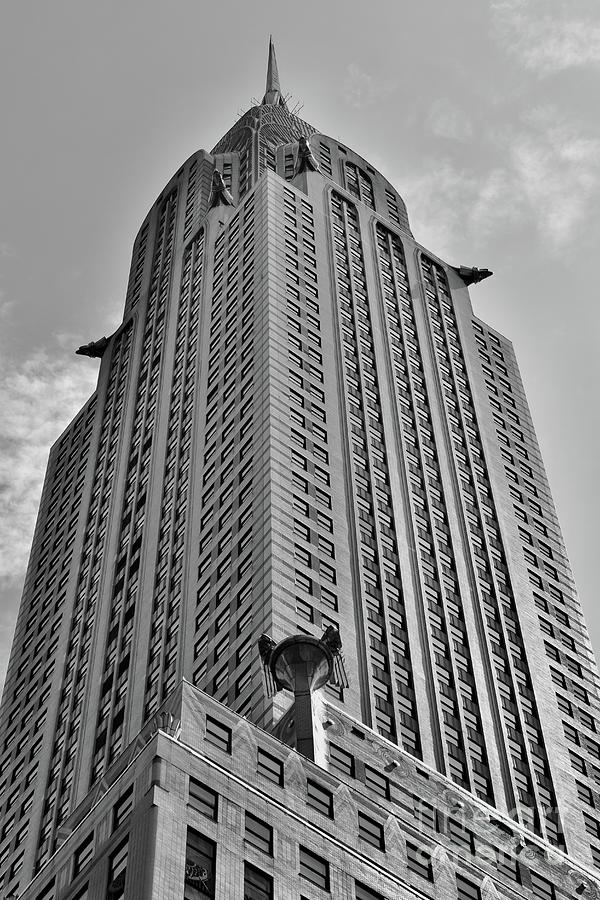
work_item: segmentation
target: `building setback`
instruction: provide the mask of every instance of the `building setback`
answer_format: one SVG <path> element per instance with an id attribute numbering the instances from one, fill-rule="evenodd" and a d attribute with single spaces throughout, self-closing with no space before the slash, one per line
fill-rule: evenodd
<path id="1" fill-rule="evenodd" d="M 169 181 L 144 221 L 135 242 L 123 320 L 116 332 L 77 351 L 101 359 L 97 391 L 52 448 L 0 713 L 0 892 L 30 900 L 218 898 L 381 900 L 600 897 L 595 869 L 600 868 L 598 677 L 511 343 L 473 315 L 468 289 L 491 272 L 448 264 L 414 241 L 401 195 L 367 161 L 288 111 L 270 44 L 266 93 L 210 151 L 196 152 Z M 312 749 L 302 755 L 300 702 L 288 690 L 269 691 L 268 655 L 258 653 L 261 634 L 276 644 L 295 635 L 314 648 L 339 631 L 348 679 L 332 679 L 312 697 Z"/>

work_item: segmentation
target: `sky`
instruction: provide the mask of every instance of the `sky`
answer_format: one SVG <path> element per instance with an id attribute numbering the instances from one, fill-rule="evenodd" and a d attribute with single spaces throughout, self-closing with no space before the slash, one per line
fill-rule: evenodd
<path id="1" fill-rule="evenodd" d="M 595 647 L 600 648 L 600 610 L 596 601 L 597 511 L 600 507 L 597 467 L 600 454 L 598 252 L 600 233 L 600 12 L 596 0 L 421 0 L 416 4 L 393 0 L 316 0 L 201 3 L 197 0 L 22 0 L 4 5 L 0 50 L 0 465 L 0 683 L 6 666 L 49 448 L 94 388 L 99 362 L 73 355 L 75 347 L 114 331 L 121 318 L 133 239 L 146 213 L 173 173 L 198 148 L 210 149 L 264 88 L 269 33 L 274 34 L 282 87 L 305 120 L 359 152 L 394 184 L 405 200 L 416 239 L 450 263 L 493 269 L 494 277 L 470 289 L 475 312 L 514 342 L 568 549 Z"/>

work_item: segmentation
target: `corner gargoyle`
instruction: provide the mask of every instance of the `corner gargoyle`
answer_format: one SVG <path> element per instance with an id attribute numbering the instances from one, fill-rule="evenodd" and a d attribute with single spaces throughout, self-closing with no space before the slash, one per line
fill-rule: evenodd
<path id="1" fill-rule="evenodd" d="M 298 141 L 298 156 L 295 175 L 308 170 L 313 171 L 318 171 L 319 167 L 310 147 L 308 140 L 305 136 L 301 136 Z"/>
<path id="2" fill-rule="evenodd" d="M 101 358 L 109 342 L 107 338 L 104 336 L 97 341 L 93 341 L 85 345 L 80 346 L 76 351 L 76 354 L 86 356 L 92 358 Z"/>
<path id="3" fill-rule="evenodd" d="M 215 169 L 213 172 L 212 181 L 211 193 L 209 201 L 209 210 L 219 205 L 234 205 L 233 197 L 225 185 L 221 172 Z"/>
<path id="4" fill-rule="evenodd" d="M 467 285 L 479 282 L 491 276 L 493 272 L 487 269 L 480 269 L 476 267 L 472 267 L 458 266 L 460 267 L 455 267 L 455 269 Z"/>

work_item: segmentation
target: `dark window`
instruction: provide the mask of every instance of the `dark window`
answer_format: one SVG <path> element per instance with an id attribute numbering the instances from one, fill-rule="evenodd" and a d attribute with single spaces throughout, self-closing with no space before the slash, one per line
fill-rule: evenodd
<path id="1" fill-rule="evenodd" d="M 133 808 L 133 785 L 131 785 L 129 789 L 119 798 L 113 809 L 113 830 L 117 829 L 129 815 Z"/>
<path id="2" fill-rule="evenodd" d="M 481 896 L 480 887 L 476 884 L 468 880 L 461 875 L 457 873 L 456 877 L 457 893 L 457 900 L 481 900 Z"/>
<path id="3" fill-rule="evenodd" d="M 54 879 L 36 896 L 35 900 L 52 900 L 55 895 L 55 881 Z"/>
<path id="4" fill-rule="evenodd" d="M 283 765 L 280 760 L 259 748 L 257 759 L 257 771 L 266 778 L 276 784 L 283 785 Z"/>
<path id="5" fill-rule="evenodd" d="M 585 813 L 583 813 L 584 822 L 586 830 L 590 835 L 597 839 L 600 839 L 600 822 Z"/>
<path id="6" fill-rule="evenodd" d="M 322 889 L 328 891 L 330 883 L 329 874 L 329 863 L 325 860 L 305 848 L 301 846 L 299 851 L 300 863 L 300 876 Z"/>
<path id="7" fill-rule="evenodd" d="M 109 900 L 118 900 L 124 896 L 125 892 L 125 883 L 127 867 L 128 853 L 128 840 L 124 840 L 110 855 L 109 860 L 108 891 L 108 896 Z"/>
<path id="8" fill-rule="evenodd" d="M 73 874 L 75 878 L 89 863 L 94 855 L 94 833 L 92 832 L 76 849 L 74 853 L 74 863 Z"/>
<path id="9" fill-rule="evenodd" d="M 272 855 L 273 851 L 273 830 L 271 826 L 246 811 L 245 820 L 245 838 L 246 842 L 255 848 L 267 854 Z"/>
<path id="10" fill-rule="evenodd" d="M 470 852 L 474 852 L 474 840 L 472 832 L 464 827 L 461 823 L 450 817 L 447 820 L 447 832 L 454 842 L 463 844 Z M 441 827 L 439 830 L 442 831 Z"/>
<path id="11" fill-rule="evenodd" d="M 206 738 L 207 742 L 220 749 L 224 752 L 230 754 L 231 752 L 231 729 L 207 715 L 206 722 Z"/>
<path id="12" fill-rule="evenodd" d="M 555 889 L 553 884 L 540 875 L 533 871 L 530 871 L 530 874 L 533 896 L 542 900 L 555 900 Z"/>
<path id="13" fill-rule="evenodd" d="M 426 827 L 436 831 L 436 814 L 434 808 L 430 804 L 425 801 L 415 798 L 414 813 L 421 827 Z"/>
<path id="14" fill-rule="evenodd" d="M 357 881 L 355 884 L 355 896 L 356 900 L 384 900 L 383 895 L 364 885 Z"/>
<path id="15" fill-rule="evenodd" d="M 185 870 L 185 898 L 197 898 L 198 892 L 214 898 L 215 883 L 214 879 L 216 855 L 216 844 L 192 828 L 188 827 L 187 834 Z M 193 891 L 188 890 L 188 885 Z"/>
<path id="16" fill-rule="evenodd" d="M 433 881 L 433 876 L 431 860 L 431 855 L 424 847 L 420 847 L 407 842 L 407 862 L 408 870 L 430 881 Z"/>
<path id="17" fill-rule="evenodd" d="M 272 878 L 248 863 L 244 863 L 244 900 L 272 900 L 273 896 L 273 882 Z"/>
<path id="18" fill-rule="evenodd" d="M 333 819 L 333 796 L 331 792 L 316 782 L 309 779 L 307 782 L 307 802 L 309 806 L 327 816 Z"/>
<path id="19" fill-rule="evenodd" d="M 88 900 L 89 894 L 89 885 L 86 883 L 76 894 L 72 896 L 69 900 Z"/>
<path id="20" fill-rule="evenodd" d="M 199 781 L 190 776 L 189 787 L 189 804 L 199 811 L 208 818 L 216 821 L 218 813 L 218 794 Z"/>
<path id="21" fill-rule="evenodd" d="M 383 827 L 380 823 L 372 819 L 365 814 L 359 811 L 358 815 L 359 837 L 364 841 L 381 850 L 385 850 Z"/>
<path id="22" fill-rule="evenodd" d="M 330 762 L 332 769 L 354 778 L 354 757 L 349 753 L 332 743 L 330 745 Z"/>
<path id="23" fill-rule="evenodd" d="M 378 772 L 365 764 L 365 782 L 368 787 L 380 796 L 388 800 L 390 796 L 390 791 L 389 780 Z"/>
<path id="24" fill-rule="evenodd" d="M 521 884 L 521 874 L 519 862 L 516 857 L 509 853 L 505 853 L 500 849 L 496 849 L 496 867 L 498 872 L 515 881 L 516 883 Z"/>

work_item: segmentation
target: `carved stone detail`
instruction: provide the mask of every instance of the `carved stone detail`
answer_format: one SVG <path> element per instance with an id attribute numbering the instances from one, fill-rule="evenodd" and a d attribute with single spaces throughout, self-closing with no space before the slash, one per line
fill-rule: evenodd
<path id="1" fill-rule="evenodd" d="M 400 779 L 415 776 L 415 767 L 406 758 L 392 748 L 387 746 L 367 733 L 366 742 L 370 747 L 372 755 L 382 762 L 386 772 Z"/>
<path id="2" fill-rule="evenodd" d="M 344 832 L 350 835 L 356 835 L 357 806 L 348 787 L 344 784 L 340 784 L 334 795 L 334 800 L 335 818 Z"/>
<path id="3" fill-rule="evenodd" d="M 228 190 L 223 180 L 222 174 L 216 169 L 213 172 L 211 189 L 211 193 L 209 201 L 209 209 L 222 205 L 232 206 L 234 203 L 232 195 Z"/>
<path id="4" fill-rule="evenodd" d="M 406 840 L 404 835 L 397 820 L 394 816 L 389 815 L 385 823 L 384 828 L 385 845 L 388 858 L 397 870 L 401 870 L 406 863 Z"/>
<path id="5" fill-rule="evenodd" d="M 257 741 L 255 731 L 249 723 L 244 719 L 240 719 L 237 723 L 233 730 L 232 737 L 232 748 L 234 756 L 239 761 L 244 760 L 246 764 L 254 768 L 256 763 Z"/>
<path id="6" fill-rule="evenodd" d="M 460 266 L 455 269 L 467 285 L 479 282 L 489 277 L 494 273 L 490 270 L 473 267 Z"/>
<path id="7" fill-rule="evenodd" d="M 331 707 L 328 707 L 327 712 L 327 717 L 323 724 L 324 729 L 326 730 L 327 734 L 340 737 L 346 735 L 348 730 L 346 724 L 343 719 L 334 712 Z"/>
<path id="8" fill-rule="evenodd" d="M 494 883 L 489 876 L 485 876 L 481 884 L 481 896 L 482 900 L 498 900 L 499 896 L 498 892 Z"/>
<path id="9" fill-rule="evenodd" d="M 318 163 L 311 150 L 308 139 L 304 136 L 300 136 L 298 143 L 298 155 L 295 173 L 296 175 L 305 171 L 318 171 L 319 169 Z"/>
<path id="10" fill-rule="evenodd" d="M 104 336 L 97 341 L 92 341 L 85 345 L 81 346 L 75 351 L 77 355 L 81 355 L 93 358 L 101 358 L 109 342 L 107 338 Z"/>
<path id="11" fill-rule="evenodd" d="M 284 771 L 286 787 L 290 788 L 293 792 L 305 798 L 306 794 L 306 774 L 301 761 L 298 755 L 295 751 L 291 751 L 286 759 L 284 763 Z"/>

